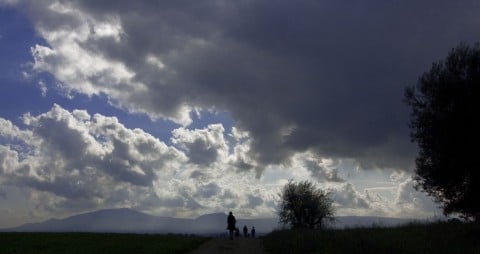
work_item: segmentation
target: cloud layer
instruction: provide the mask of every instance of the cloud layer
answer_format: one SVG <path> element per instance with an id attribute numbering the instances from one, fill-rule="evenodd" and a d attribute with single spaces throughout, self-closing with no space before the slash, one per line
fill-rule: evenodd
<path id="1" fill-rule="evenodd" d="M 480 5 L 472 1 L 405 1 L 390 3 L 378 0 L 347 4 L 336 1 L 221 1 L 112 1 L 48 0 L 44 1 L 0 0 L 0 5 L 12 6 L 28 16 L 44 43 L 31 46 L 32 62 L 29 77 L 38 83 L 45 98 L 58 91 L 70 98 L 80 95 L 95 96 L 126 112 L 171 120 L 178 124 L 168 137 L 156 137 L 143 130 L 128 128 L 116 118 L 82 110 L 67 110 L 58 105 L 39 115 L 25 114 L 18 125 L 0 117 L 0 213 L 15 216 L 23 199 L 39 217 L 62 215 L 103 208 L 130 207 L 161 215 L 194 216 L 209 212 L 235 210 L 239 216 L 272 216 L 275 212 L 278 192 L 288 179 L 309 180 L 331 191 L 339 215 L 426 216 L 438 210 L 429 198 L 413 189 L 411 174 L 416 151 L 408 136 L 408 111 L 402 100 L 404 87 L 415 82 L 419 75 L 461 41 L 479 41 Z M 206 112 L 227 112 L 234 128 L 226 127 L 221 123 L 201 123 L 196 130 L 192 121 L 206 121 L 193 113 Z M 42 79 L 45 74 L 54 76 L 54 84 Z"/>
<path id="2" fill-rule="evenodd" d="M 261 171 L 271 164 L 289 163 L 294 154 L 309 151 L 323 157 L 352 158 L 365 168 L 384 168 L 411 169 L 415 150 L 408 138 L 406 107 L 402 104 L 403 86 L 416 82 L 416 77 L 461 40 L 470 41 L 478 40 L 479 6 L 473 2 L 429 1 L 406 1 L 391 3 L 380 1 L 346 4 L 333 1 L 278 1 L 273 4 L 269 1 L 203 1 L 199 3 L 160 1 L 49 1 L 15 1 L 31 18 L 37 30 L 48 44 L 33 46 L 34 71 L 52 73 L 67 94 L 106 95 L 112 104 L 131 112 L 147 114 L 153 118 L 163 117 L 184 125 L 191 123 L 189 111 L 203 109 L 228 111 L 236 122 L 237 128 L 249 132 L 252 138 L 249 156 Z M 214 159 L 217 148 L 198 139 L 184 148 L 187 153 L 193 151 L 201 153 L 206 157 L 190 157 L 191 162 L 207 165 Z"/>
<path id="3" fill-rule="evenodd" d="M 201 129 L 187 129 L 183 127 L 173 130 L 171 146 L 139 129 L 128 129 L 114 117 L 109 117 L 98 114 L 91 115 L 85 110 L 66 110 L 55 104 L 50 111 L 36 116 L 24 114 L 22 128 L 0 117 L 0 185 L 0 198 L 8 211 L 8 204 L 19 198 L 14 189 L 21 190 L 27 203 L 33 207 L 35 217 L 70 214 L 84 211 L 116 207 L 130 207 L 151 213 L 176 216 L 196 216 L 209 212 L 233 210 L 240 216 L 275 216 L 279 191 L 288 179 L 312 180 L 332 192 L 339 214 L 368 214 L 396 216 L 402 215 L 423 216 L 432 211 L 431 201 L 412 189 L 412 182 L 406 173 L 393 173 L 389 182 L 395 194 L 394 202 L 375 199 L 365 190 L 363 194 L 347 177 L 352 169 L 341 162 L 330 159 L 317 160 L 313 153 L 296 154 L 290 166 L 268 167 L 261 179 L 238 165 L 253 163 L 249 155 L 251 137 L 246 133 L 240 132 L 235 128 L 227 132 L 221 124 L 213 124 Z"/>
<path id="4" fill-rule="evenodd" d="M 26 187 L 39 191 L 53 194 L 58 198 L 52 207 L 61 207 L 66 203 L 84 201 L 90 203 L 82 205 L 82 209 L 102 206 L 119 205 L 119 202 L 134 202 L 141 204 L 144 198 L 148 198 L 147 192 L 159 178 L 172 175 L 175 168 L 186 159 L 184 155 L 173 148 L 167 146 L 152 136 L 138 129 L 131 130 L 126 128 L 114 117 L 106 117 L 98 114 L 91 116 L 85 111 L 81 110 L 67 111 L 56 104 L 49 112 L 37 116 L 25 115 L 22 120 L 28 129 L 21 130 L 8 121 L 1 118 L 2 137 L 12 142 L 0 146 L 2 156 L 2 179 L 5 184 L 22 187 Z M 128 203 L 129 207 L 138 205 L 134 203 Z M 65 204 L 66 208 L 71 209 L 70 204 Z"/>
<path id="5" fill-rule="evenodd" d="M 222 211 L 226 209 L 235 209 L 244 214 L 271 216 L 274 212 L 275 192 L 265 190 L 253 174 L 238 175 L 237 163 L 248 158 L 244 151 L 248 150 L 245 133 L 228 134 L 221 124 L 210 125 L 203 129 L 188 130 L 182 127 L 174 130 L 172 136 L 172 147 L 140 129 L 128 129 L 114 117 L 109 117 L 98 114 L 92 116 L 85 110 L 69 111 L 55 104 L 50 111 L 36 116 L 26 114 L 22 117 L 24 128 L 18 127 L 8 120 L 0 117 L 0 184 L 9 188 L 16 188 L 28 191 L 30 196 L 26 198 L 36 206 L 36 212 L 68 213 L 112 207 L 131 207 L 141 210 L 165 215 L 184 216 L 194 216 L 207 212 Z M 12 192 L 1 189 L 0 199 L 11 199 Z"/>

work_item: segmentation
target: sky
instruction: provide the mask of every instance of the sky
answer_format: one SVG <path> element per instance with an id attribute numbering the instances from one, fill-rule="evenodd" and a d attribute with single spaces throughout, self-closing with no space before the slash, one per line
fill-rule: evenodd
<path id="1" fill-rule="evenodd" d="M 404 87 L 416 84 L 419 76 L 461 42 L 474 43 L 480 38 L 480 3 L 476 1 L 332 1 L 292 1 L 238 0 L 174 1 L 0 0 L 0 227 L 8 227 L 102 209 L 126 207 L 154 215 L 193 218 L 206 213 L 233 211 L 240 218 L 272 217 L 276 215 L 280 190 L 289 179 L 313 181 L 317 186 L 331 192 L 336 215 L 348 215 L 426 218 L 441 215 L 441 208 L 422 192 L 415 190 L 413 178 L 417 148 L 409 139 L 409 110 L 403 101 Z"/>

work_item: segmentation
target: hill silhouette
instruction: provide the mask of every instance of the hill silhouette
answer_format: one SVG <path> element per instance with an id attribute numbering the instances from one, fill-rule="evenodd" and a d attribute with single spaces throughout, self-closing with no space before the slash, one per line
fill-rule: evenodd
<path id="1" fill-rule="evenodd" d="M 0 230 L 4 232 L 102 232 L 125 233 L 159 233 L 194 234 L 211 235 L 222 234 L 226 232 L 226 221 L 227 215 L 224 213 L 215 213 L 203 215 L 193 219 L 165 217 L 149 215 L 129 208 L 121 208 L 117 209 L 108 209 L 80 214 L 61 219 L 51 219 L 37 223 L 30 223 L 15 227 Z M 375 217 L 347 216 L 341 216 L 336 218 L 336 223 L 330 226 L 336 228 L 377 225 L 384 226 L 394 226 L 406 223 L 412 220 L 406 219 Z M 247 219 L 237 218 L 237 227 L 241 228 L 246 224 L 248 227 L 255 226 L 258 235 L 268 233 L 279 227 L 277 218 Z"/>
<path id="2" fill-rule="evenodd" d="M 227 214 L 221 213 L 216 213 L 203 215 L 195 219 L 176 218 L 156 216 L 145 214 L 129 208 L 121 208 L 119 209 L 107 209 L 76 215 L 62 219 L 51 219 L 37 223 L 29 223 L 16 227 L 4 229 L 0 229 L 0 231 L 9 232 L 102 232 L 125 233 L 167 233 L 190 234 L 220 234 L 225 232 Z M 248 225 L 256 225 L 258 233 L 268 233 L 278 224 L 275 218 L 270 219 L 260 219 L 244 220 L 238 219 L 239 223 L 248 223 Z"/>

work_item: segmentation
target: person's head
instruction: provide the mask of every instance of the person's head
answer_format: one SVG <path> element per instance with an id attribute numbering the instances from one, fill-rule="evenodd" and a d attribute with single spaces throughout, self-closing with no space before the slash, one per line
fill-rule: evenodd
<path id="1" fill-rule="evenodd" d="M 230 210 L 229 215 L 232 215 L 232 212 Z"/>

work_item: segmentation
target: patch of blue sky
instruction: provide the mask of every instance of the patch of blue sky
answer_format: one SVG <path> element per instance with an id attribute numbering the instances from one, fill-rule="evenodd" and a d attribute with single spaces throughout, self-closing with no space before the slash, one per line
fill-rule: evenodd
<path id="1" fill-rule="evenodd" d="M 40 90 L 38 84 L 24 77 L 23 73 L 28 67 L 28 63 L 32 62 L 32 57 L 30 51 L 30 47 L 36 44 L 45 44 L 44 40 L 37 36 L 33 27 L 26 17 L 17 11 L 9 8 L 0 8 L 0 101 L 1 105 L 0 110 L 0 116 L 16 122 L 23 113 L 30 111 L 40 111 L 50 107 L 49 103 L 43 98 Z"/>
<path id="2" fill-rule="evenodd" d="M 81 94 L 74 94 L 70 98 L 56 86 L 58 82 L 50 73 L 36 73 L 28 78 L 23 74 L 30 72 L 29 67 L 33 60 L 30 49 L 34 44 L 48 45 L 45 41 L 37 35 L 33 26 L 23 14 L 12 8 L 0 7 L 0 104 L 0 117 L 8 119 L 17 125 L 22 125 L 20 118 L 25 113 L 36 115 L 49 111 L 55 103 L 68 110 L 81 109 L 87 110 L 90 115 L 97 113 L 107 116 L 115 116 L 128 128 L 139 128 L 170 144 L 171 131 L 181 126 L 170 121 L 160 119 L 153 121 L 145 115 L 139 114 L 131 114 L 123 110 L 114 107 L 108 103 L 108 98 L 102 95 L 89 97 Z M 202 129 L 213 123 L 222 123 L 227 133 L 231 131 L 233 122 L 228 112 L 216 112 L 204 110 L 198 115 L 192 111 L 191 115 L 193 122 L 188 129 Z M 43 92 L 39 82 L 47 89 Z"/>
<path id="3" fill-rule="evenodd" d="M 198 114 L 195 112 L 191 112 L 190 116 L 193 122 L 188 126 L 188 129 L 202 129 L 207 128 L 209 124 L 214 124 L 221 123 L 224 128 L 226 133 L 230 133 L 232 128 L 234 125 L 234 121 L 232 117 L 228 111 L 217 111 L 205 110 L 201 110 Z"/>

